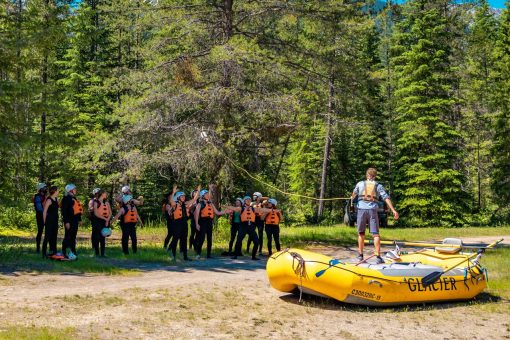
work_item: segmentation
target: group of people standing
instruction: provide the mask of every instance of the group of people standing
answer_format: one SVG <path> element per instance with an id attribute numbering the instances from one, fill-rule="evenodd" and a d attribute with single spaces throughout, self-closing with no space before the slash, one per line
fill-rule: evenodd
<path id="1" fill-rule="evenodd" d="M 52 186 L 48 189 L 46 183 L 39 183 L 37 187 L 38 191 L 33 198 L 37 224 L 36 251 L 41 253 L 41 239 L 42 239 L 42 256 L 46 258 L 75 260 L 77 258 L 76 241 L 78 229 L 81 224 L 84 213 L 84 207 L 77 197 L 77 187 L 73 184 L 65 185 L 65 193 L 60 203 L 58 186 Z M 99 188 L 93 189 L 91 198 L 88 204 L 89 216 L 92 226 L 91 242 L 96 256 L 105 256 L 106 242 L 105 238 L 111 234 L 111 225 L 119 219 L 122 232 L 122 249 L 125 254 L 129 254 L 128 246 L 129 238 L 131 238 L 133 254 L 137 252 L 136 223 L 142 222 L 135 206 L 143 204 L 143 198 L 134 199 L 128 186 L 123 186 L 121 195 L 115 198 L 119 206 L 117 215 L 112 219 L 112 209 L 107 199 L 107 192 Z M 64 238 L 62 242 L 62 253 L 57 252 L 57 241 L 59 225 L 59 209 L 62 216 L 64 227 Z"/>
<path id="2" fill-rule="evenodd" d="M 201 258 L 204 244 L 206 242 L 206 258 L 211 258 L 214 218 L 218 216 L 227 215 L 231 224 L 228 255 L 235 258 L 242 255 L 242 242 L 248 235 L 247 252 L 249 254 L 252 243 L 251 258 L 258 261 L 257 253 L 261 256 L 265 228 L 269 255 L 272 255 L 272 240 L 274 239 L 277 251 L 280 251 L 279 230 L 282 213 L 277 207 L 277 201 L 273 198 L 264 197 L 258 192 L 243 198 L 237 198 L 234 206 L 228 206 L 223 210 L 218 210 L 213 202 L 209 191 L 198 187 L 191 193 L 191 198 L 187 199 L 186 194 L 174 186 L 172 192 L 167 195 L 163 206 L 163 210 L 167 224 L 168 233 L 164 241 L 164 248 L 171 252 L 172 258 L 176 260 L 178 244 L 184 259 L 189 261 L 187 245 L 195 251 L 197 258 Z M 38 192 L 33 197 L 38 230 L 36 240 L 37 252 L 41 252 L 41 239 L 43 257 L 73 260 L 77 258 L 76 241 L 77 233 L 85 212 L 82 204 L 77 197 L 77 187 L 73 184 L 65 185 L 65 193 L 60 203 L 58 186 L 49 187 L 43 183 L 37 185 Z M 136 225 L 143 224 L 136 207 L 143 204 L 143 197 L 133 198 L 129 186 L 123 186 L 121 195 L 114 197 L 118 213 L 113 217 L 113 210 L 108 200 L 108 193 L 100 188 L 93 189 L 88 205 L 88 217 L 92 224 L 91 243 L 96 256 L 105 257 L 106 239 L 111 233 L 111 226 L 119 219 L 122 232 L 122 252 L 129 255 L 129 239 L 131 239 L 132 252 L 137 253 L 137 244 Z M 59 211 L 62 216 L 64 227 L 64 236 L 61 253 L 57 252 L 57 240 L 59 225 Z"/>
<path id="3" fill-rule="evenodd" d="M 228 255 L 232 256 L 234 259 L 241 255 L 242 243 L 247 234 L 249 236 L 247 253 L 252 242 L 252 260 L 260 260 L 256 255 L 258 251 L 261 256 L 264 226 L 265 224 L 268 241 L 268 248 L 270 256 L 272 252 L 272 240 L 274 236 L 277 251 L 280 251 L 279 234 L 279 224 L 282 219 L 281 211 L 276 208 L 277 202 L 274 198 L 263 201 L 262 194 L 257 192 L 253 195 L 254 201 L 248 196 L 237 198 L 234 206 L 228 206 L 223 210 L 218 210 L 212 201 L 210 192 L 199 187 L 191 193 L 191 199 L 187 200 L 185 192 L 177 190 L 177 186 L 173 186 L 173 191 L 166 196 L 162 209 L 166 218 L 168 233 L 164 242 L 164 248 L 170 251 L 175 261 L 177 254 L 177 243 L 183 256 L 184 260 L 190 261 L 187 246 L 189 241 L 189 248 L 195 250 L 197 260 L 201 258 L 203 245 L 207 241 L 206 252 L 206 258 L 211 258 L 213 230 L 213 223 L 215 216 L 229 215 L 231 227 Z M 188 241 L 188 220 L 190 220 L 190 232 Z"/>

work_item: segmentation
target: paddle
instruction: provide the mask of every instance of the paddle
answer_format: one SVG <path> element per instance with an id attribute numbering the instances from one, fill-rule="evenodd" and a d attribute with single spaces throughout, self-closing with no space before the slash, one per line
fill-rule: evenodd
<path id="1" fill-rule="evenodd" d="M 458 245 L 454 244 L 436 243 L 413 242 L 399 241 L 380 241 L 381 244 L 386 245 L 395 245 L 395 244 L 404 246 L 421 247 L 438 247 L 461 248 L 474 248 L 479 249 L 484 248 L 488 248 L 489 245 L 485 244 L 466 244 Z M 372 245 L 374 244 L 373 240 L 365 240 L 365 244 Z"/>
<path id="2" fill-rule="evenodd" d="M 486 247 L 481 249 L 476 253 L 473 254 L 454 265 L 449 267 L 442 271 L 436 271 L 429 274 L 424 277 L 423 277 L 421 282 L 424 288 L 434 283 L 444 274 L 454 268 L 462 264 L 462 263 L 482 254 L 485 250 L 493 247 L 503 241 L 503 239 L 498 240 L 492 243 Z"/>
<path id="3" fill-rule="evenodd" d="M 329 261 L 329 267 L 319 271 L 315 273 L 315 275 L 317 278 L 323 275 L 328 269 L 337 264 L 341 262 L 341 261 L 337 259 L 333 259 Z"/>

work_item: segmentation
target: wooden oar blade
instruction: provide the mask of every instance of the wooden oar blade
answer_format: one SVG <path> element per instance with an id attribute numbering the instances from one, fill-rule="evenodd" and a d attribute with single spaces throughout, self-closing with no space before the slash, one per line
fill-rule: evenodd
<path id="1" fill-rule="evenodd" d="M 434 283 L 442 276 L 444 272 L 441 272 L 437 271 L 429 274 L 424 277 L 423 277 L 421 282 L 424 287 L 426 287 Z"/>

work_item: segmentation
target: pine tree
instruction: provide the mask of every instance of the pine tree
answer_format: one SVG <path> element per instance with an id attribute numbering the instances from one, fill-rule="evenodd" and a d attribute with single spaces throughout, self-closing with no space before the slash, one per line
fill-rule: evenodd
<path id="1" fill-rule="evenodd" d="M 465 194 L 462 188 L 464 180 L 459 166 L 461 153 L 460 142 L 460 134 L 455 128 L 455 121 L 453 106 L 457 101 L 453 92 L 453 74 L 449 59 L 451 52 L 449 42 L 452 38 L 448 29 L 448 1 L 431 2 L 422 0 L 408 2 L 405 19 L 396 26 L 397 54 L 394 58 L 397 75 L 399 79 L 395 93 L 397 100 L 396 108 L 398 129 L 397 152 L 397 171 L 396 185 L 398 197 L 398 207 L 401 211 L 401 224 L 411 226 L 454 226 L 464 224 Z"/>
<path id="2" fill-rule="evenodd" d="M 510 173 L 510 12 L 509 3 L 507 2 L 506 7 L 500 18 L 498 36 L 494 53 L 495 64 L 494 79 L 497 85 L 493 100 L 498 109 L 495 125 L 495 131 L 492 150 L 493 162 L 492 187 L 501 211 L 498 215 L 507 219 L 510 215 L 507 203 L 510 199 L 510 178 L 508 174 Z"/>

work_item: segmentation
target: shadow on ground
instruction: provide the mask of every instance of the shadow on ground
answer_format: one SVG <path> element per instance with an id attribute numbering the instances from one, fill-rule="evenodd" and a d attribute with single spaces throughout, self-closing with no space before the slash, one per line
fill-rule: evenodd
<path id="1" fill-rule="evenodd" d="M 301 302 L 299 300 L 299 292 L 297 289 L 295 293 L 280 296 L 280 299 L 288 303 L 325 310 L 335 310 L 359 312 L 371 312 L 375 313 L 386 312 L 409 312 L 416 311 L 439 310 L 447 310 L 453 308 L 461 307 L 465 306 L 489 304 L 499 302 L 510 303 L 510 301 L 483 291 L 474 299 L 465 301 L 443 302 L 429 303 L 409 305 L 379 307 L 367 306 L 363 306 L 344 303 L 338 301 L 330 298 L 326 298 L 307 294 L 303 294 Z"/>

